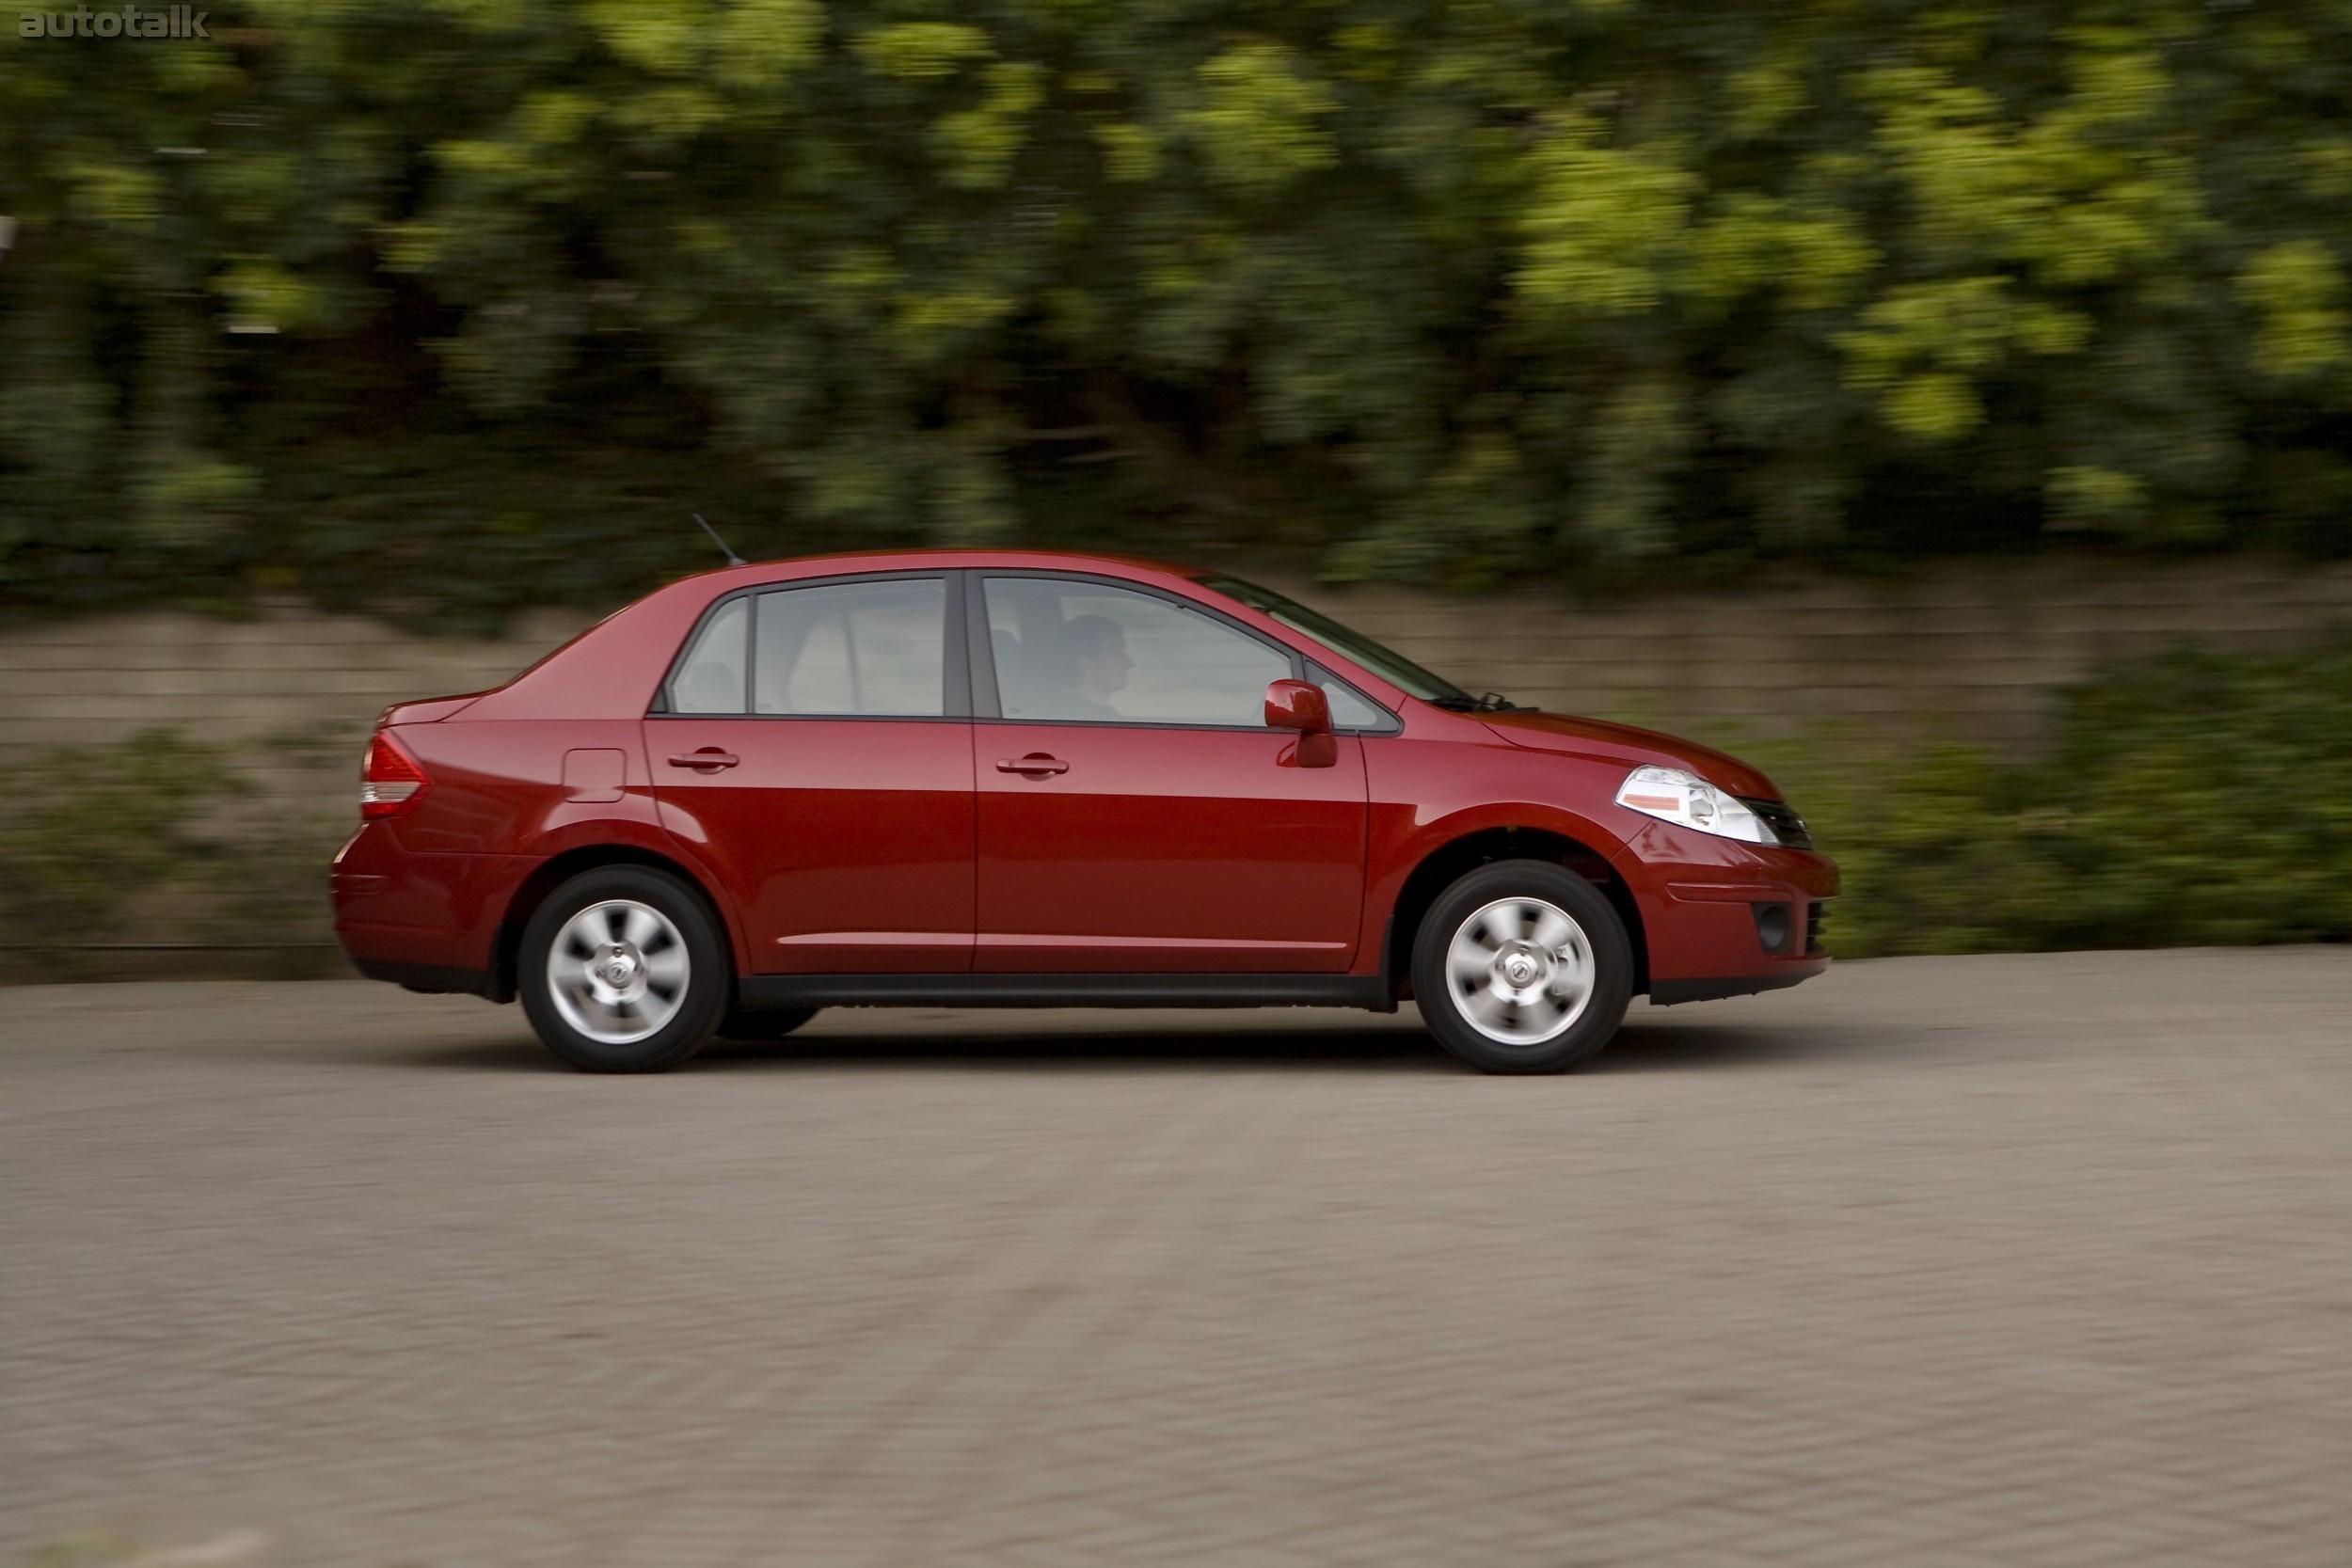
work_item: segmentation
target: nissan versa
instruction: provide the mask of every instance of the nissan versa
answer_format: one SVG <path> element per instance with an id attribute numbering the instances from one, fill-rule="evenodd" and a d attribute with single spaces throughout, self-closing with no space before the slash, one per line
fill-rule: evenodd
<path id="1" fill-rule="evenodd" d="M 341 943 L 363 974 L 415 989 L 515 1000 L 556 1055 L 594 1071 L 658 1071 L 686 1062 L 709 1037 L 776 1038 L 827 1006 L 1343 1006 L 1386 1011 L 1410 997 L 1440 1043 L 1480 1069 L 1558 1071 L 1603 1047 L 1637 992 L 1661 1005 L 1767 990 L 1822 972 L 1821 915 L 1838 875 L 1765 776 L 1723 753 L 1656 733 L 1475 697 L 1313 610 L 1248 582 L 1123 559 L 1025 551 L 916 551 L 748 564 L 680 580 L 624 609 L 495 691 L 398 705 L 384 713 L 364 758 L 360 825 L 330 874 Z"/>

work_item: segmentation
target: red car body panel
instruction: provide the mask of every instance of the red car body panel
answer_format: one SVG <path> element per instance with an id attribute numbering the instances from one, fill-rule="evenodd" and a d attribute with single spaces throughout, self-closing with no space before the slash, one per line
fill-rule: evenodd
<path id="1" fill-rule="evenodd" d="M 1367 814 L 1361 742 L 1343 736 L 1332 768 L 1296 766 L 1297 736 L 1284 733 L 993 722 L 977 725 L 985 751 L 979 765 L 977 969 L 985 973 L 1346 973 L 1359 948 Z M 1001 771 L 995 764 L 1042 754 L 1069 763 L 1069 772 L 1049 776 Z"/>
<path id="2" fill-rule="evenodd" d="M 663 826 L 695 848 L 726 890 L 755 974 L 950 973 L 971 968 L 975 911 L 973 727 L 968 721 L 658 716 L 644 720 L 645 745 L 660 778 L 655 791 Z M 740 757 L 739 764 L 707 773 L 670 761 L 711 750 Z"/>
<path id="3" fill-rule="evenodd" d="M 1716 750 L 1654 731 L 1606 721 L 1531 711 L 1476 715 L 1477 721 L 1515 746 L 1549 752 L 1592 758 L 1616 765 L 1631 759 L 1695 768 L 1712 782 L 1739 796 L 1774 798 L 1778 793 L 1768 778 L 1739 759 Z"/>
<path id="4" fill-rule="evenodd" d="M 331 879 L 340 940 L 362 970 L 417 987 L 511 997 L 514 941 L 533 899 L 574 867 L 615 858 L 668 863 L 691 879 L 723 919 L 739 976 L 1102 975 L 1357 977 L 1382 1002 L 1400 994 L 1399 900 L 1420 890 L 1413 877 L 1477 835 L 1534 834 L 1617 893 L 1652 995 L 1661 1001 L 1789 985 L 1827 967 L 1818 947 L 1767 953 L 1758 939 L 1758 906 L 1784 905 L 1796 931 L 1838 887 L 1835 863 L 1819 852 L 1723 839 L 1615 805 L 1627 771 L 1647 764 L 1685 768 L 1742 798 L 1778 800 L 1770 780 L 1734 757 L 1652 731 L 1548 713 L 1456 713 L 1424 704 L 1327 647 L 1160 564 L 1060 552 L 939 550 L 756 563 L 685 578 L 615 612 L 495 691 L 394 705 L 381 721 L 432 780 L 409 811 L 364 824 L 337 858 Z M 1328 669 L 1399 718 L 1395 734 L 1341 734 L 1333 767 L 1301 767 L 1299 735 L 1287 731 L 1029 722 L 980 717 L 911 719 L 679 716 L 653 711 L 673 662 L 711 603 L 737 589 L 821 578 L 977 570 L 1088 575 L 1178 595 Z M 715 751 L 738 761 L 710 771 L 669 760 Z M 1067 766 L 1056 773 L 998 768 L 1038 754 Z"/>

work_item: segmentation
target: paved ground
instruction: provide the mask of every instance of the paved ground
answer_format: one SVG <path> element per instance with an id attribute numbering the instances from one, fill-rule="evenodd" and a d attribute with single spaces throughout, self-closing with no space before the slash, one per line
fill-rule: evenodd
<path id="1" fill-rule="evenodd" d="M 1617 1049 L 1579 1076 L 1514 1082 L 1461 1074 L 1402 1021 L 1313 1014 L 834 1014 L 787 1047 L 723 1053 L 666 1080 L 592 1079 L 551 1069 L 513 1010 L 342 982 L 0 990 L 0 1564 L 87 1528 L 197 1551 L 166 1560 L 299 1565 L 1373 1564 L 2352 1564 L 2352 949 L 1915 960 L 1849 966 L 1794 993 L 1634 1015 Z"/>

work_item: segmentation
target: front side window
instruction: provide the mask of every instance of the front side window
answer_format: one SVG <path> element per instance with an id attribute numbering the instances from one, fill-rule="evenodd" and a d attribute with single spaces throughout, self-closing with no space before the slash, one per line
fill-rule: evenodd
<path id="1" fill-rule="evenodd" d="M 1230 577 L 1211 576 L 1195 579 L 1202 586 L 1224 594 L 1261 612 L 1378 675 L 1417 698 L 1442 705 L 1470 705 L 1475 701 L 1457 686 L 1422 668 L 1360 633 L 1271 590 Z"/>
<path id="2" fill-rule="evenodd" d="M 1308 677 L 1325 692 L 1335 731 L 1380 731 L 1395 728 L 1394 718 L 1320 667 L 1311 665 Z"/>
<path id="3" fill-rule="evenodd" d="M 772 590 L 730 599 L 711 614 L 669 684 L 667 711 L 680 715 L 939 717 L 944 715 L 946 582 L 941 578 L 825 583 Z"/>
<path id="4" fill-rule="evenodd" d="M 984 589 L 1001 714 L 1007 719 L 1231 727 L 1263 727 L 1266 687 L 1294 671 L 1290 657 L 1207 614 L 1151 594 L 1082 580 L 989 577 Z"/>

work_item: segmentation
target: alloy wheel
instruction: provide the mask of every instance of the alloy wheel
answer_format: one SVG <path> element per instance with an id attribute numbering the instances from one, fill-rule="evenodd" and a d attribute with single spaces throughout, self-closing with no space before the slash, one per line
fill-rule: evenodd
<path id="1" fill-rule="evenodd" d="M 566 921 L 548 948 L 547 974 L 548 994 L 564 1022 L 588 1038 L 605 1045 L 631 1045 L 658 1033 L 678 1013 L 691 975 L 686 942 L 673 921 L 659 910 L 634 899 L 610 899 L 587 905 Z"/>
<path id="2" fill-rule="evenodd" d="M 1596 967 L 1591 943 L 1582 927 L 1565 911 L 1542 898 L 1520 896 L 1497 899 L 1472 911 L 1457 927 L 1445 954 L 1445 972 L 1452 999 L 1465 1022 L 1486 1037 L 1507 1046 L 1525 1048 L 1553 1039 L 1576 1024 L 1594 997 Z"/>

